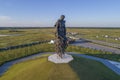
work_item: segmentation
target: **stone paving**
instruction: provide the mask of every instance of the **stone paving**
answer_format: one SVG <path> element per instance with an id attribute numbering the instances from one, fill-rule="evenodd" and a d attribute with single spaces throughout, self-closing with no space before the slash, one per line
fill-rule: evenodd
<path id="1" fill-rule="evenodd" d="M 70 45 L 81 46 L 82 47 L 89 48 L 99 50 L 111 52 L 116 54 L 120 54 L 120 49 L 118 49 L 110 47 L 100 45 L 89 42 L 83 42 L 79 40 L 76 41 Z"/>

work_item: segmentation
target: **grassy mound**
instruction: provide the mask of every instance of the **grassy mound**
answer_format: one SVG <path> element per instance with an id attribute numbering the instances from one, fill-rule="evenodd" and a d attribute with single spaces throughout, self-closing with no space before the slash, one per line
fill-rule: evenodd
<path id="1" fill-rule="evenodd" d="M 55 64 L 51 62 L 47 61 L 47 57 L 45 56 L 43 57 L 41 57 L 36 59 L 23 62 L 16 64 L 9 69 L 1 78 L 0 76 L 0 80 L 120 80 L 120 76 L 116 75 L 113 71 L 110 70 L 102 64 L 98 62 L 91 60 L 83 58 L 75 57 L 74 55 L 74 60 L 68 64 Z"/>

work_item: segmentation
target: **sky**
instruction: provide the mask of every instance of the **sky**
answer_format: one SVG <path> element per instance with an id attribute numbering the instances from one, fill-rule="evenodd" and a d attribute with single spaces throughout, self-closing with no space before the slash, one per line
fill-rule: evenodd
<path id="1" fill-rule="evenodd" d="M 59 19 L 60 15 L 64 15 L 66 16 L 65 21 L 66 19 L 66 26 L 69 27 L 120 27 L 120 0 L 0 0 L 0 26 L 3 27 L 53 27 L 56 21 Z"/>

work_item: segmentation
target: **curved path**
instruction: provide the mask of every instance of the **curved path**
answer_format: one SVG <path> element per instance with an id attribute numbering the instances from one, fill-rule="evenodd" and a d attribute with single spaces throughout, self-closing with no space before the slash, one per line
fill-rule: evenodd
<path id="1" fill-rule="evenodd" d="M 5 63 L 4 65 L 0 66 L 0 76 L 1 76 L 13 65 L 17 63 L 22 62 L 27 60 L 34 59 L 41 56 L 41 55 L 46 54 L 53 54 L 53 52 L 49 52 L 45 53 L 42 53 L 36 54 L 29 56 L 19 59 Z M 119 68 L 108 61 L 108 60 L 96 57 L 86 55 L 82 54 L 80 54 L 72 52 L 68 52 L 68 54 L 71 54 L 77 56 L 86 58 L 98 61 L 102 63 L 107 66 L 107 67 L 113 71 L 117 74 L 120 75 L 120 68 Z"/>
<path id="2" fill-rule="evenodd" d="M 120 49 L 118 49 L 110 47 L 100 45 L 89 42 L 84 42 L 80 40 L 78 40 L 76 41 L 70 45 L 81 46 L 87 48 L 89 48 L 99 50 L 110 52 L 117 54 L 120 54 Z"/>

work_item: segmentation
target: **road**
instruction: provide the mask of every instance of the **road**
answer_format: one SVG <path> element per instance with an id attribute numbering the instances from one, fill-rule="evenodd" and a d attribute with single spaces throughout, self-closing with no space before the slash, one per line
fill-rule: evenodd
<path id="1" fill-rule="evenodd" d="M 72 45 L 86 47 L 84 48 L 89 48 L 99 50 L 111 52 L 116 54 L 120 54 L 120 49 L 118 49 L 106 46 L 95 44 L 91 42 L 85 42 L 81 40 L 76 40 L 75 42 L 70 45 Z"/>

